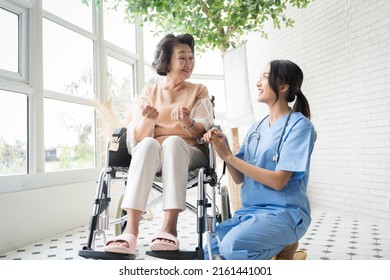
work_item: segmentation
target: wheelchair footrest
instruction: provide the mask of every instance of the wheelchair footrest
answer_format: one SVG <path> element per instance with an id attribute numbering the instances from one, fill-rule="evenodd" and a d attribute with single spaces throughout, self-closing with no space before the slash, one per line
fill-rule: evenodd
<path id="1" fill-rule="evenodd" d="M 83 248 L 83 249 L 79 251 L 78 255 L 82 257 L 87 259 L 106 260 L 134 260 L 136 259 L 136 255 L 130 254 L 117 253 L 101 251 L 97 251 L 86 248 Z"/>
<path id="2" fill-rule="evenodd" d="M 146 251 L 146 255 L 158 258 L 170 260 L 197 260 L 204 259 L 203 254 L 200 256 L 199 252 L 195 251 Z"/>

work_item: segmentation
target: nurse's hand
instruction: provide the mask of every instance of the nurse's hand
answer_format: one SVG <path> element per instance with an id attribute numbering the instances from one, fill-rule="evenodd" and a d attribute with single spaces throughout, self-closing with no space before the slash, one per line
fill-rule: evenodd
<path id="1" fill-rule="evenodd" d="M 220 157 L 223 160 L 229 156 L 233 156 L 229 146 L 227 138 L 224 133 L 217 129 L 218 128 L 213 128 L 204 134 L 203 139 L 205 142 L 213 144 L 213 146 L 216 152 Z"/>

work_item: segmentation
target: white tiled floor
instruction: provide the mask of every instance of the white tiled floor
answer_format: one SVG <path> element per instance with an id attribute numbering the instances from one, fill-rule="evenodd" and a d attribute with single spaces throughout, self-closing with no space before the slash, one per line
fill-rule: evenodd
<path id="1" fill-rule="evenodd" d="M 308 232 L 300 241 L 300 249 L 307 251 L 309 260 L 390 260 L 390 225 L 379 224 L 374 222 L 353 219 L 341 216 L 336 213 L 331 213 L 317 209 L 312 210 L 312 223 Z M 88 225 L 87 225 L 62 234 L 45 239 L 25 247 L 0 255 L 0 260 L 50 260 L 52 259 L 69 260 L 84 259 L 77 255 L 79 251 L 87 242 Z M 188 211 L 181 213 L 179 224 L 180 228 L 179 236 L 182 250 L 194 250 L 197 245 L 196 222 L 196 216 Z M 149 243 L 153 234 L 160 228 L 162 220 L 160 214 L 159 207 L 153 211 L 154 215 L 153 220 L 143 220 L 141 223 L 139 240 L 138 245 L 139 254 L 138 259 L 154 259 L 144 253 L 148 250 Z M 96 242 L 98 251 L 103 246 L 103 242 L 102 238 L 98 238 Z M 109 231 L 106 238 L 110 238 L 114 236 L 113 232 Z"/>

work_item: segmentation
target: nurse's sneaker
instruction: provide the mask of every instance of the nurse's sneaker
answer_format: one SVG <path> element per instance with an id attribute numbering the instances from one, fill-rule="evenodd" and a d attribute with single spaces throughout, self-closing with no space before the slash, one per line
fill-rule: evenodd
<path id="1" fill-rule="evenodd" d="M 295 252 L 294 256 L 294 260 L 306 260 L 307 258 L 307 253 L 305 251 L 299 250 Z"/>

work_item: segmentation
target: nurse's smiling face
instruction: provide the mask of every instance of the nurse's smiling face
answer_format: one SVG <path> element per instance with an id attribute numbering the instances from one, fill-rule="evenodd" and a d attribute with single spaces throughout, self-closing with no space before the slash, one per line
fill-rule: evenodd
<path id="1" fill-rule="evenodd" d="M 260 77 L 256 85 L 258 89 L 258 92 L 257 101 L 260 102 L 268 104 L 275 102 L 276 98 L 276 96 L 274 92 L 269 85 L 268 80 L 270 72 L 270 65 L 268 64 L 264 69 L 260 76 Z"/>

